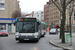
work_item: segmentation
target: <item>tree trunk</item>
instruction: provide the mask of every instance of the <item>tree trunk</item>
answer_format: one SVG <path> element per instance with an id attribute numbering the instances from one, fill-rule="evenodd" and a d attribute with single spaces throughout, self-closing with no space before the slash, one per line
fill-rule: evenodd
<path id="1" fill-rule="evenodd" d="M 65 43 L 65 34 L 64 29 L 65 31 L 65 25 L 66 15 L 65 10 L 63 14 L 62 12 L 62 16 L 61 27 L 61 33 L 62 37 L 61 35 L 62 39 L 62 43 Z"/>
<path id="2" fill-rule="evenodd" d="M 61 22 L 62 26 L 61 24 L 62 29 L 61 27 L 62 31 L 61 29 L 62 39 L 62 43 L 65 43 L 65 31 L 64 33 L 65 27 L 64 29 L 65 25 L 66 15 L 66 2 L 67 1 L 63 0 L 63 5 L 62 6 L 63 10 L 62 15 L 62 24 Z"/>
<path id="3" fill-rule="evenodd" d="M 63 23 L 61 19 L 60 30 L 60 39 L 62 39 L 62 25 Z"/>
<path id="4" fill-rule="evenodd" d="M 65 21 L 63 17 L 63 19 L 62 22 L 63 20 L 62 27 L 62 33 L 61 31 L 62 37 L 62 43 L 65 43 L 65 31 L 64 33 L 65 27 L 64 29 L 65 25 Z M 63 16 L 64 16 L 64 15 L 63 14 Z"/>
<path id="5" fill-rule="evenodd" d="M 72 33 L 71 26 L 71 14 L 69 19 L 70 27 L 70 37 L 72 37 Z"/>

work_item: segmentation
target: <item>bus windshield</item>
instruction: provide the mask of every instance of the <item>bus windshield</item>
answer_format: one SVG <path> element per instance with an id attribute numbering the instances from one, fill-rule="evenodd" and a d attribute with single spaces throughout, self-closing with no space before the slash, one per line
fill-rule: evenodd
<path id="1" fill-rule="evenodd" d="M 35 22 L 17 22 L 16 27 L 16 31 L 22 33 L 34 33 L 35 31 Z"/>

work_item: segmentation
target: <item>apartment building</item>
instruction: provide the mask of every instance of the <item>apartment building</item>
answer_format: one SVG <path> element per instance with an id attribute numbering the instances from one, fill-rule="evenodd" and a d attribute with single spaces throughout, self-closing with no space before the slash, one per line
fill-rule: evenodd
<path id="1" fill-rule="evenodd" d="M 28 14 L 26 14 L 26 17 L 31 17 L 36 18 L 40 21 L 44 21 L 44 12 L 42 11 L 32 11 L 32 13 Z"/>
<path id="2" fill-rule="evenodd" d="M 17 10 L 20 11 L 21 11 L 21 10 L 19 6 L 19 1 L 15 0 L 0 0 L 0 28 L 6 29 L 7 31 L 11 33 L 13 30 L 13 21 L 17 19 L 13 19 L 12 17 L 12 13 Z"/>
<path id="3" fill-rule="evenodd" d="M 72 32 L 75 32 L 75 1 L 72 2 L 72 3 L 67 6 L 66 13 L 66 25 L 65 25 L 67 30 L 69 30 L 69 20 L 70 16 L 69 16 L 71 9 L 72 11 L 73 2 L 74 4 L 74 10 L 71 17 L 71 22 L 72 28 Z"/>
<path id="4" fill-rule="evenodd" d="M 0 0 L 0 18 L 12 18 L 12 13 L 17 10 L 20 10 L 19 3 L 18 5 L 19 1 L 15 0 Z"/>
<path id="5" fill-rule="evenodd" d="M 52 2 L 50 2 L 51 0 L 49 0 L 50 3 L 49 4 L 47 4 L 44 6 L 45 9 L 44 9 L 44 20 L 45 22 L 48 22 L 48 20 L 49 20 L 49 22 L 48 25 L 50 25 L 49 27 L 51 27 L 53 25 L 53 26 L 60 26 L 61 23 L 60 18 L 61 15 L 60 15 L 60 12 L 58 9 Z M 67 9 L 66 9 L 66 21 L 65 21 L 65 28 L 66 30 L 69 30 L 69 18 L 70 16 L 69 16 L 70 8 L 72 8 L 70 7 L 70 4 L 67 6 Z M 75 32 L 75 0 L 74 0 L 74 11 L 73 11 L 72 17 L 71 17 L 72 32 Z M 48 17 L 46 17 L 47 14 L 46 13 L 48 13 L 49 15 Z M 59 3 L 59 1 L 58 0 L 54 0 Z M 47 8 L 45 8 L 48 5 L 48 7 Z M 46 19 L 46 18 L 49 18 L 49 19 Z M 49 10 L 49 12 L 47 10 Z M 68 1 L 68 0 L 66 2 Z M 48 9 L 46 10 L 46 9 Z M 63 0 L 62 0 L 63 1 Z M 72 3 L 73 4 L 73 3 Z M 47 12 L 46 11 L 47 11 Z"/>
<path id="6" fill-rule="evenodd" d="M 49 3 L 48 1 L 46 5 L 44 5 L 44 22 L 48 23 L 47 24 L 47 27 L 50 27 L 49 22 Z"/>
<path id="7" fill-rule="evenodd" d="M 38 19 L 40 21 L 44 21 L 44 12 L 42 11 L 35 11 L 32 13 L 32 17 L 34 17 Z"/>
<path id="8" fill-rule="evenodd" d="M 56 26 L 60 26 L 60 22 L 59 18 L 60 14 L 59 16 L 60 13 L 58 9 L 51 1 L 52 0 L 48 0 L 50 1 L 46 3 L 48 4 L 44 5 L 44 20 L 47 24 L 48 27 L 51 27 L 52 25 Z"/>
<path id="9" fill-rule="evenodd" d="M 49 25 L 52 26 L 52 25 L 56 26 L 60 26 L 60 20 L 59 18 L 60 14 L 59 16 L 60 13 L 57 7 L 51 2 L 49 4 Z"/>

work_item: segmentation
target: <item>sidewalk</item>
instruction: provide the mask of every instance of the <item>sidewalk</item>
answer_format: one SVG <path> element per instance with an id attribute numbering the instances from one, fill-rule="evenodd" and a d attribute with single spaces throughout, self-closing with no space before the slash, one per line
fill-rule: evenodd
<path id="1" fill-rule="evenodd" d="M 69 42 L 65 43 L 61 43 L 61 39 L 53 39 L 49 41 L 49 43 L 57 47 L 64 48 L 62 49 L 69 50 L 75 50 L 75 33 L 73 33 L 72 36 L 72 46 L 70 46 L 70 40 L 69 38 Z"/>

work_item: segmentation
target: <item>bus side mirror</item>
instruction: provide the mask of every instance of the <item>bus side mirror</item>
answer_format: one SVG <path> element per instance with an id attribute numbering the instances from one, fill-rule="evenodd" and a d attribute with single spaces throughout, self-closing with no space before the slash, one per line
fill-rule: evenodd
<path id="1" fill-rule="evenodd" d="M 37 22 L 38 25 L 41 25 L 39 24 L 41 23 Z"/>
<path id="2" fill-rule="evenodd" d="M 14 27 L 16 24 L 16 20 L 14 23 Z"/>

